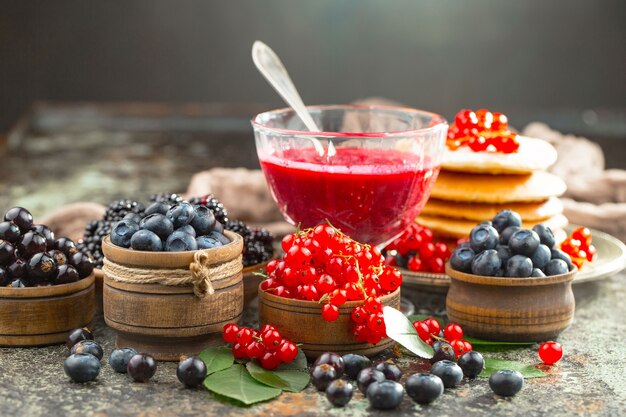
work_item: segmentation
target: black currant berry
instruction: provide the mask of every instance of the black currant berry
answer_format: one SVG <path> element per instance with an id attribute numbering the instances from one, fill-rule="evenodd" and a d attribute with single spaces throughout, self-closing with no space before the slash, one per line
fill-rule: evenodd
<path id="1" fill-rule="evenodd" d="M 442 341 L 438 341 L 433 343 L 432 347 L 434 351 L 434 355 L 430 360 L 431 364 L 444 360 L 455 361 L 456 355 L 454 349 L 448 342 Z"/>
<path id="2" fill-rule="evenodd" d="M 69 258 L 74 254 L 78 252 L 76 245 L 72 240 L 66 237 L 62 237 L 54 240 L 54 249 L 59 250 L 65 254 Z"/>
<path id="3" fill-rule="evenodd" d="M 0 222 L 0 240 L 5 240 L 15 244 L 21 240 L 21 232 L 19 228 L 15 223 L 6 221 L 4 222 Z"/>
<path id="4" fill-rule="evenodd" d="M 87 382 L 95 380 L 99 373 L 101 365 L 99 359 L 93 355 L 89 354 L 72 354 L 65 360 L 64 367 L 65 372 L 74 382 Z"/>
<path id="5" fill-rule="evenodd" d="M 370 384 L 374 382 L 378 382 L 383 381 L 386 379 L 385 375 L 380 371 L 373 368 L 365 368 L 358 373 L 356 380 L 357 384 L 360 391 L 365 394 Z"/>
<path id="6" fill-rule="evenodd" d="M 522 375 L 518 371 L 508 370 L 495 371 L 490 377 L 489 382 L 490 387 L 495 394 L 502 396 L 514 396 L 522 389 L 524 380 Z"/>
<path id="7" fill-rule="evenodd" d="M 28 263 L 28 274 L 29 278 L 45 281 L 53 280 L 57 275 L 57 265 L 53 258 L 45 252 L 41 253 L 38 253 L 31 257 Z"/>
<path id="8" fill-rule="evenodd" d="M 482 371 L 484 367 L 484 361 L 483 357 L 479 352 L 473 351 L 469 351 L 462 354 L 458 359 L 458 365 L 462 370 L 464 375 L 469 378 L 476 378 Z"/>
<path id="9" fill-rule="evenodd" d="M 54 249 L 48 251 L 47 254 L 53 258 L 58 266 L 64 265 L 68 263 L 67 256 L 62 252 L 58 250 Z"/>
<path id="10" fill-rule="evenodd" d="M 47 250 L 52 250 L 54 247 L 54 234 L 47 226 L 43 225 L 36 225 L 32 226 L 31 230 L 41 235 L 46 239 L 47 245 Z"/>
<path id="11" fill-rule="evenodd" d="M 336 380 L 339 376 L 337 372 L 333 366 L 327 363 L 324 363 L 313 367 L 311 373 L 311 381 L 314 386 L 320 391 L 325 391 L 327 387 L 332 381 Z"/>
<path id="12" fill-rule="evenodd" d="M 84 340 L 93 340 L 93 333 L 87 328 L 79 328 L 71 331 L 68 336 L 66 343 L 66 348 L 71 349 L 77 342 Z"/>
<path id="13" fill-rule="evenodd" d="M 344 363 L 344 373 L 351 378 L 355 379 L 361 370 L 371 366 L 371 360 L 365 356 L 361 355 L 353 354 L 347 354 L 342 356 Z"/>
<path id="14" fill-rule="evenodd" d="M 455 363 L 451 361 L 447 360 L 442 360 L 432 365 L 430 372 L 435 375 L 441 378 L 445 388 L 453 388 L 458 385 L 461 381 L 463 377 L 463 373 L 460 367 Z"/>
<path id="15" fill-rule="evenodd" d="M 65 284 L 75 282 L 79 280 L 79 274 L 73 266 L 69 265 L 62 265 L 58 267 L 56 277 L 53 281 L 53 284 L 57 285 L 60 284 Z"/>
<path id="16" fill-rule="evenodd" d="M 13 262 L 13 263 L 8 266 L 7 270 L 13 279 L 14 278 L 22 278 L 26 276 L 27 272 L 27 264 L 23 259 L 19 258 Z"/>
<path id="17" fill-rule="evenodd" d="M 79 275 L 79 278 L 82 279 L 87 277 L 93 272 L 94 266 L 93 260 L 88 256 L 81 252 L 79 252 L 72 255 L 70 259 L 71 259 L 71 263 L 76 269 Z"/>
<path id="18" fill-rule="evenodd" d="M 326 352 L 321 355 L 317 358 L 313 364 L 313 367 L 323 364 L 328 364 L 332 366 L 335 370 L 337 374 L 337 377 L 341 377 L 343 374 L 345 365 L 342 357 L 336 353 L 332 352 Z"/>
<path id="19" fill-rule="evenodd" d="M 341 379 L 338 379 L 331 382 L 326 389 L 326 396 L 328 400 L 333 406 L 338 407 L 342 407 L 346 405 L 351 399 L 353 395 L 354 389 L 352 384 Z"/>
<path id="20" fill-rule="evenodd" d="M 420 404 L 427 404 L 432 402 L 442 394 L 444 390 L 444 385 L 441 379 L 436 375 L 425 373 L 418 373 L 410 376 L 406 381 L 405 386 L 407 394 L 416 402 Z"/>
<path id="21" fill-rule="evenodd" d="M 31 286 L 30 283 L 22 278 L 18 279 L 14 279 L 9 285 L 13 288 L 22 288 L 26 287 Z"/>
<path id="22" fill-rule="evenodd" d="M 25 233 L 20 241 L 17 246 L 18 251 L 21 257 L 25 259 L 30 259 L 34 254 L 44 252 L 47 250 L 47 242 L 45 238 L 41 235 L 35 232 L 30 231 Z"/>
<path id="23" fill-rule="evenodd" d="M 4 268 L 0 267 L 0 286 L 4 287 L 5 286 L 9 285 L 11 282 L 11 277 L 10 275 Z"/>
<path id="24" fill-rule="evenodd" d="M 17 225 L 22 232 L 26 232 L 30 230 L 33 224 L 33 217 L 29 211 L 21 207 L 15 207 L 7 211 L 4 218 L 5 221 L 10 221 Z"/>
<path id="25" fill-rule="evenodd" d="M 121 373 L 127 373 L 128 369 L 128 365 L 130 358 L 137 354 L 137 352 L 135 349 L 126 347 L 126 348 L 115 349 L 111 353 L 109 357 L 109 364 L 116 372 Z"/>
<path id="26" fill-rule="evenodd" d="M 385 380 L 386 381 L 375 382 L 370 385 L 367 390 L 366 395 L 371 407 L 378 410 L 388 410 L 397 408 L 402 401 L 404 394 L 404 390 L 401 384 L 395 381 Z"/>
<path id="27" fill-rule="evenodd" d="M 0 240 L 0 266 L 7 266 L 13 263 L 16 258 L 15 249 L 14 245 L 7 241 Z"/>
<path id="28" fill-rule="evenodd" d="M 70 350 L 71 354 L 90 354 L 101 360 L 103 356 L 103 350 L 101 346 L 96 342 L 92 340 L 83 340 L 76 343 Z"/>
<path id="29" fill-rule="evenodd" d="M 387 361 L 379 363 L 375 367 L 375 369 L 381 371 L 385 376 L 387 380 L 399 381 L 402 375 L 402 373 L 398 366 L 393 363 L 394 362 Z"/>
<path id="30" fill-rule="evenodd" d="M 185 357 L 179 362 L 176 373 L 179 380 L 182 383 L 187 387 L 192 388 L 201 385 L 207 374 L 207 368 L 204 362 L 197 356 Z"/>
<path id="31" fill-rule="evenodd" d="M 128 374 L 136 381 L 141 382 L 146 382 L 156 373 L 157 367 L 157 363 L 151 355 L 146 354 L 142 353 L 138 353 L 130 358 L 127 369 Z"/>

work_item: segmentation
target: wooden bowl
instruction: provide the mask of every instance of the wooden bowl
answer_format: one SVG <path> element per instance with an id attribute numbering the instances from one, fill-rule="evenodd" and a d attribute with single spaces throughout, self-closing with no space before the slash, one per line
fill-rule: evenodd
<path id="1" fill-rule="evenodd" d="M 178 361 L 180 356 L 197 354 L 206 347 L 223 343 L 221 334 L 224 324 L 236 322 L 240 319 L 243 309 L 243 293 L 242 268 L 236 273 L 223 279 L 211 280 L 215 293 L 202 298 L 195 297 L 192 285 L 172 286 L 156 284 L 139 284 L 114 281 L 105 274 L 103 289 L 104 315 L 106 324 L 117 331 L 116 347 L 132 347 L 139 351 L 150 353 L 158 360 Z M 181 252 L 149 252 L 137 251 L 116 247 L 107 236 L 102 245 L 104 255 L 110 261 L 129 267 L 164 269 L 188 268 L 193 259 L 195 251 Z M 226 236 L 231 239 L 231 243 L 222 247 L 209 250 L 211 257 L 210 263 L 215 265 L 234 259 L 240 255 L 243 247 L 243 239 L 237 234 L 226 231 Z"/>
<path id="2" fill-rule="evenodd" d="M 315 358 L 325 352 L 333 351 L 339 354 L 354 353 L 369 356 L 373 356 L 385 349 L 393 346 L 395 342 L 391 339 L 385 338 L 375 345 L 356 341 L 352 333 L 354 323 L 351 320 L 352 309 L 364 303 L 360 301 L 347 302 L 339 308 L 340 312 L 339 318 L 332 322 L 325 321 L 321 316 L 321 309 L 322 305 L 317 302 L 289 299 L 276 296 L 263 291 L 259 288 L 259 315 L 260 325 L 272 324 L 278 327 L 282 335 L 295 342 L 301 344 L 301 348 L 308 358 Z M 400 288 L 395 291 L 381 298 L 383 305 L 400 309 Z"/>
<path id="3" fill-rule="evenodd" d="M 90 276 L 73 283 L 42 287 L 13 288 L 7 287 L 0 287 L 0 340 L 0 346 L 38 346 L 65 343 L 68 334 L 72 329 L 84 327 L 90 325 L 94 317 L 95 305 L 95 296 L 94 273 Z"/>
<path id="4" fill-rule="evenodd" d="M 574 316 L 575 301 L 571 285 L 576 269 L 566 274 L 537 278 L 514 278 L 479 276 L 456 271 L 448 264 L 445 271 L 451 278 L 450 288 L 445 301 L 449 320 L 462 326 L 466 333 L 470 336 L 493 341 L 543 341 L 553 339 L 571 324 Z"/>

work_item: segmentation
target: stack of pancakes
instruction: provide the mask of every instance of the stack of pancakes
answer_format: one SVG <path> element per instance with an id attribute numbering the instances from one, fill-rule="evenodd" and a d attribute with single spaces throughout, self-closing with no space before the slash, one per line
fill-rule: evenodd
<path id="1" fill-rule="evenodd" d="M 566 185 L 559 177 L 544 171 L 557 160 L 556 150 L 548 143 L 542 140 L 522 137 L 518 137 L 520 144 L 518 152 L 510 154 L 491 152 L 473 152 L 465 147 L 454 151 L 446 149 L 442 165 L 442 169 L 432 191 L 431 196 L 417 220 L 421 224 L 428 227 L 440 238 L 456 239 L 467 237 L 474 226 L 479 222 L 492 219 L 496 213 L 504 209 L 510 209 L 519 213 L 522 218 L 524 228 L 529 228 L 538 223 L 543 223 L 550 227 L 557 236 L 565 237 L 563 230 L 569 221 L 563 214 L 563 205 L 558 198 L 566 191 Z"/>

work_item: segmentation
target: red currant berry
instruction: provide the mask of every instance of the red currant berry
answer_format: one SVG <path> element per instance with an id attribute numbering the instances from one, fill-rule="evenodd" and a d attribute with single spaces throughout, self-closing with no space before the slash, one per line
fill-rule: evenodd
<path id="1" fill-rule="evenodd" d="M 327 274 L 322 274 L 317 281 L 316 286 L 317 289 L 320 294 L 327 294 L 332 292 L 336 287 L 335 282 L 331 276 Z"/>
<path id="2" fill-rule="evenodd" d="M 281 360 L 278 354 L 278 352 L 266 352 L 261 359 L 261 365 L 264 369 L 268 370 L 272 370 L 279 366 L 281 364 Z"/>
<path id="3" fill-rule="evenodd" d="M 382 312 L 382 305 L 379 299 L 372 297 L 368 297 L 365 301 L 363 306 L 366 312 L 370 314 L 376 314 L 380 312 Z"/>
<path id="4" fill-rule="evenodd" d="M 261 343 L 257 341 L 252 341 L 251 343 L 247 345 L 246 349 L 247 357 L 251 358 L 260 359 L 261 359 L 266 352 L 265 348 L 262 343 Z"/>
<path id="5" fill-rule="evenodd" d="M 266 332 L 270 330 L 277 330 L 276 327 L 270 324 L 266 324 L 261 328 L 259 332 L 261 335 Z"/>
<path id="6" fill-rule="evenodd" d="M 357 306 L 359 307 L 354 308 L 351 314 L 351 318 L 353 322 L 358 324 L 362 324 L 366 322 L 368 318 L 368 314 L 362 306 Z"/>
<path id="7" fill-rule="evenodd" d="M 288 363 L 293 361 L 297 357 L 298 353 L 298 348 L 292 341 L 284 340 L 281 344 L 277 352 L 279 357 L 282 362 Z"/>
<path id="8" fill-rule="evenodd" d="M 411 256 L 408 261 L 407 264 L 407 268 L 412 271 L 418 271 L 422 270 L 423 264 L 420 258 L 416 256 Z"/>
<path id="9" fill-rule="evenodd" d="M 353 332 L 354 337 L 355 336 L 356 340 L 361 342 L 365 342 L 367 341 L 369 337 L 371 332 L 366 324 L 362 323 L 364 324 L 358 324 L 354 327 Z"/>
<path id="10" fill-rule="evenodd" d="M 380 277 L 380 285 L 382 289 L 386 291 L 391 292 L 395 291 L 401 285 L 402 281 L 402 275 L 397 269 L 388 267 L 384 269 L 384 270 Z"/>
<path id="11" fill-rule="evenodd" d="M 455 323 L 449 323 L 444 329 L 444 338 L 449 342 L 453 341 L 454 340 L 459 340 L 463 338 L 463 330 L 460 325 L 459 325 Z"/>
<path id="12" fill-rule="evenodd" d="M 384 334 L 386 329 L 384 320 L 382 312 L 381 313 L 373 314 L 368 317 L 367 324 L 368 328 L 374 333 L 379 333 Z"/>
<path id="13" fill-rule="evenodd" d="M 330 304 L 325 304 L 322 308 L 322 315 L 323 319 L 329 322 L 331 322 L 337 320 L 339 316 L 339 310 L 337 306 Z"/>
<path id="14" fill-rule="evenodd" d="M 597 255 L 597 251 L 594 245 L 589 245 L 587 248 L 586 252 L 587 256 L 587 261 L 592 262 L 596 259 Z"/>
<path id="15" fill-rule="evenodd" d="M 262 341 L 267 351 L 272 351 L 276 350 L 279 346 L 283 339 L 281 335 L 278 331 L 274 329 L 275 330 L 271 330 L 265 331 L 262 335 Z"/>
<path id="16" fill-rule="evenodd" d="M 298 273 L 299 278 L 298 279 L 301 284 L 308 285 L 314 285 L 317 279 L 317 272 L 315 268 L 311 266 L 312 267 L 306 267 L 299 270 Z"/>
<path id="17" fill-rule="evenodd" d="M 310 250 L 304 247 L 297 245 L 292 245 L 283 257 L 286 263 L 299 268 L 306 266 L 311 260 L 312 254 Z"/>
<path id="18" fill-rule="evenodd" d="M 370 332 L 367 341 L 370 344 L 375 345 L 380 342 L 385 335 L 383 334 L 385 333 L 378 333 Z"/>
<path id="19" fill-rule="evenodd" d="M 588 228 L 584 227 L 579 227 L 574 230 L 571 235 L 571 238 L 575 239 L 579 241 L 586 247 L 588 247 L 592 242 L 592 236 L 591 232 Z"/>
<path id="20" fill-rule="evenodd" d="M 434 256 L 440 258 L 444 259 L 444 260 L 449 258 L 451 254 L 446 244 L 441 242 L 437 242 L 434 246 L 435 246 Z"/>
<path id="21" fill-rule="evenodd" d="M 438 335 L 441 329 L 441 325 L 440 324 L 436 319 L 432 318 L 428 318 L 424 320 L 424 323 L 428 326 L 430 335 L 431 334 Z"/>
<path id="22" fill-rule="evenodd" d="M 327 272 L 333 276 L 335 277 L 339 276 L 343 274 L 343 266 L 344 262 L 342 258 L 337 257 L 334 257 L 330 258 L 326 266 Z"/>
<path id="23" fill-rule="evenodd" d="M 247 346 L 253 339 L 251 329 L 243 327 L 241 328 L 240 328 L 236 335 L 237 337 L 237 343 Z"/>
<path id="24" fill-rule="evenodd" d="M 281 277 L 282 281 L 286 286 L 290 287 L 297 286 L 299 283 L 299 277 L 297 271 L 289 267 L 286 267 L 283 272 Z"/>
<path id="25" fill-rule="evenodd" d="M 419 250 L 419 254 L 421 259 L 423 260 L 427 260 L 433 257 L 435 253 L 435 245 L 431 242 L 424 244 Z"/>
<path id="26" fill-rule="evenodd" d="M 436 257 L 435 258 L 431 258 L 428 262 L 429 267 L 431 272 L 436 273 L 443 273 L 445 270 L 445 263 L 443 259 Z"/>
<path id="27" fill-rule="evenodd" d="M 314 238 L 324 246 L 328 246 L 334 239 L 336 235 L 336 231 L 331 226 L 327 225 L 318 225 L 313 231 Z"/>
<path id="28" fill-rule="evenodd" d="M 268 264 L 266 266 L 266 272 L 268 275 L 275 271 L 279 261 L 276 259 L 269 261 Z"/>
<path id="29" fill-rule="evenodd" d="M 363 292 L 353 283 L 346 283 L 343 289 L 345 290 L 346 294 L 347 300 L 352 301 L 362 300 L 363 296 Z"/>
<path id="30" fill-rule="evenodd" d="M 472 350 L 472 348 L 469 342 L 462 340 L 453 340 L 450 344 L 453 348 L 455 352 L 455 354 L 457 358 L 466 352 Z"/>
<path id="31" fill-rule="evenodd" d="M 342 289 L 335 289 L 331 294 L 330 299 L 330 303 L 336 306 L 340 306 L 346 303 L 347 299 L 346 291 Z"/>
<path id="32" fill-rule="evenodd" d="M 228 343 L 235 343 L 237 340 L 237 334 L 239 330 L 239 328 L 236 324 L 232 323 L 231 323 L 224 325 L 223 334 L 223 339 Z"/>
<path id="33" fill-rule="evenodd" d="M 540 345 L 538 352 L 540 359 L 547 365 L 552 365 L 558 362 L 562 358 L 563 354 L 563 350 L 561 345 L 556 342 L 550 341 L 544 343 Z"/>
<path id="34" fill-rule="evenodd" d="M 302 285 L 302 294 L 305 298 L 306 300 L 311 301 L 318 301 L 320 297 L 320 295 L 317 289 L 314 285 Z"/>
<path id="35" fill-rule="evenodd" d="M 235 343 L 232 347 L 232 351 L 233 355 L 236 359 L 241 359 L 248 358 L 247 353 L 247 346 L 243 345 L 239 343 Z"/>
<path id="36" fill-rule="evenodd" d="M 295 239 L 295 235 L 291 234 L 288 234 L 283 237 L 281 244 L 283 251 L 287 252 L 292 246 L 294 243 Z"/>
<path id="37" fill-rule="evenodd" d="M 413 323 L 413 325 L 418 334 L 418 335 L 422 341 L 425 341 L 431 338 L 430 331 L 428 325 L 423 321 L 417 321 Z"/>
<path id="38" fill-rule="evenodd" d="M 473 137 L 469 140 L 468 144 L 471 150 L 475 152 L 479 152 L 487 150 L 488 144 L 486 140 L 483 136 L 479 136 L 477 137 Z"/>
<path id="39" fill-rule="evenodd" d="M 425 244 L 431 243 L 433 239 L 433 233 L 430 229 L 425 227 L 421 227 L 418 232 L 421 237 L 422 242 Z"/>

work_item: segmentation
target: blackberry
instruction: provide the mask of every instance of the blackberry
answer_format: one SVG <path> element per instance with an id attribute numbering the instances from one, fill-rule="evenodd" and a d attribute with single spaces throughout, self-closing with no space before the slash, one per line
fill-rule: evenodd
<path id="1" fill-rule="evenodd" d="M 102 239 L 111 233 L 113 222 L 105 220 L 95 220 L 88 223 L 84 232 L 83 239 L 78 243 L 77 247 L 79 251 L 93 258 L 94 264 L 97 268 L 101 268 L 103 264 L 103 257 L 101 245 Z"/>
<path id="2" fill-rule="evenodd" d="M 123 200 L 118 200 L 111 203 L 105 212 L 102 219 L 107 221 L 116 222 L 122 220 L 126 215 L 130 213 L 134 213 L 142 215 L 145 210 L 145 206 L 139 202 L 128 199 L 121 199 Z"/>
<path id="3" fill-rule="evenodd" d="M 189 202 L 193 205 L 202 205 L 208 207 L 213 213 L 218 221 L 224 225 L 229 222 L 227 210 L 222 203 L 211 194 L 201 197 L 196 197 L 192 198 Z"/>
<path id="4" fill-rule="evenodd" d="M 273 256 L 273 246 L 272 244 L 274 237 L 270 232 L 265 229 L 252 229 L 243 222 L 236 220 L 231 220 L 225 224 L 225 228 L 242 236 L 244 240 L 243 262 L 244 266 L 256 265 L 268 261 Z"/>
<path id="5" fill-rule="evenodd" d="M 150 198 L 150 202 L 164 202 L 173 205 L 181 202 L 185 199 L 179 195 L 178 194 L 162 192 L 162 193 L 153 194 Z"/>

